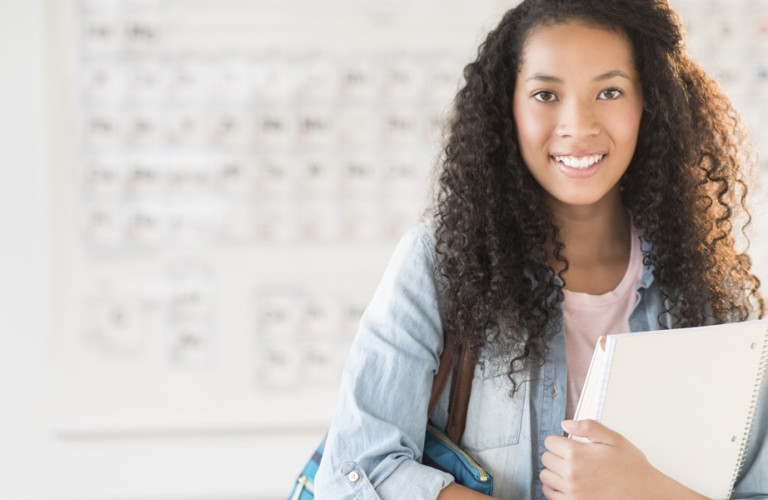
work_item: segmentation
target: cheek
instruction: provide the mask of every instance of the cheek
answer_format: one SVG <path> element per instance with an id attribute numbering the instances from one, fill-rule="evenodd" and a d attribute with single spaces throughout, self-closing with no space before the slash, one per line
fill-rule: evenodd
<path id="1" fill-rule="evenodd" d="M 622 147 L 626 155 L 631 158 L 634 154 L 637 143 L 639 128 L 639 122 L 626 121 L 628 122 L 622 124 L 619 134 L 620 147 Z"/>
<path id="2" fill-rule="evenodd" d="M 552 133 L 553 127 L 546 115 L 540 112 L 534 112 L 525 106 L 520 106 L 515 111 L 515 119 L 521 151 L 525 153 L 530 153 L 534 150 L 539 150 L 547 143 Z"/>
<path id="3" fill-rule="evenodd" d="M 631 146 L 633 150 L 636 144 L 639 132 L 642 114 L 641 110 L 633 109 L 629 109 L 624 113 L 619 114 L 614 120 L 614 130 L 617 138 L 619 138 L 626 146 Z"/>

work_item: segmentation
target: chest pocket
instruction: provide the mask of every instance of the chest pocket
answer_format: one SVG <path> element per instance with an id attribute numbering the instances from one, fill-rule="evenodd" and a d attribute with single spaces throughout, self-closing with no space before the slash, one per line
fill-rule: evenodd
<path id="1" fill-rule="evenodd" d="M 528 388 L 527 376 L 524 371 L 516 372 L 515 379 L 518 384 L 517 391 L 512 395 L 513 385 L 509 378 L 510 363 L 514 356 L 510 354 L 480 361 L 476 368 L 467 416 L 467 421 L 462 443 L 469 450 L 480 451 L 517 444 L 519 441 L 524 414 L 528 412 L 527 398 Z"/>

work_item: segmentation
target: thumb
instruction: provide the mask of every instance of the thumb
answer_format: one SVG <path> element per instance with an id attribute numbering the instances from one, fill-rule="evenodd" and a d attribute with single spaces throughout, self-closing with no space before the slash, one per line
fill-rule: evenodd
<path id="1" fill-rule="evenodd" d="M 620 439 L 618 434 L 594 420 L 589 419 L 580 421 L 570 420 L 564 420 L 561 424 L 564 431 L 575 437 L 587 438 L 590 442 L 611 445 L 616 444 Z"/>

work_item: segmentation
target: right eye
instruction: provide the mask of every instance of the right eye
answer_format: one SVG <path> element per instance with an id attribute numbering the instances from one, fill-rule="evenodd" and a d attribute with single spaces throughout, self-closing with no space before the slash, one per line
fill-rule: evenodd
<path id="1" fill-rule="evenodd" d="M 532 96 L 537 100 L 544 103 L 553 102 L 558 100 L 557 96 L 551 91 L 541 90 L 543 91 L 538 91 Z"/>

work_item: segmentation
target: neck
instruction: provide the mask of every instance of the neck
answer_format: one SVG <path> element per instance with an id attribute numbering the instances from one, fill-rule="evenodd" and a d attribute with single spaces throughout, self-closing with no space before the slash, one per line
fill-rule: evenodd
<path id="1" fill-rule="evenodd" d="M 560 240 L 565 245 L 561 255 L 568 260 L 569 268 L 562 276 L 566 281 L 566 289 L 594 293 L 602 293 L 617 285 L 628 265 L 631 245 L 630 235 L 631 229 L 628 213 L 618 197 L 595 205 L 582 207 L 555 207 L 554 213 L 556 222 L 560 228 Z M 550 263 L 558 274 L 564 270 L 564 264 L 555 259 L 553 252 L 550 256 Z"/>

